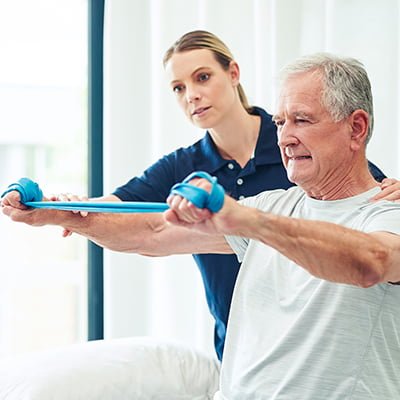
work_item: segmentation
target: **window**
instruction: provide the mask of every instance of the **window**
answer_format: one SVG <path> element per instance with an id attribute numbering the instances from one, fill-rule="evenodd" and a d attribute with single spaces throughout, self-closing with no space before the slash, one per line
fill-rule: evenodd
<path id="1" fill-rule="evenodd" d="M 0 161 L 0 183 L 2 189 L 22 176 L 27 176 L 38 182 L 46 195 L 68 191 L 82 194 L 87 192 L 87 53 L 88 7 L 87 0 L 0 0 L 0 47 L 1 51 L 0 76 Z M 87 251 L 86 240 L 75 235 L 65 239 L 61 237 L 62 229 L 58 227 L 35 228 L 12 222 L 2 215 L 0 223 L 0 239 L 2 255 L 0 266 L 0 356 L 86 340 L 87 334 Z"/>

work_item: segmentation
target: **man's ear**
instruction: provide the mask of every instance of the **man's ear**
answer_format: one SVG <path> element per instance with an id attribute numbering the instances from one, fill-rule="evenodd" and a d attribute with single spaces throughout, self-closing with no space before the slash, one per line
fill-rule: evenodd
<path id="1" fill-rule="evenodd" d="M 359 109 L 353 112 L 350 116 L 349 122 L 351 127 L 351 141 L 352 147 L 355 151 L 361 146 L 365 146 L 367 138 L 368 133 L 369 121 L 369 117 L 368 113 L 363 110 Z"/>
<path id="2" fill-rule="evenodd" d="M 238 63 L 232 60 L 229 65 L 229 72 L 233 85 L 235 86 L 239 85 L 240 81 L 240 71 Z"/>

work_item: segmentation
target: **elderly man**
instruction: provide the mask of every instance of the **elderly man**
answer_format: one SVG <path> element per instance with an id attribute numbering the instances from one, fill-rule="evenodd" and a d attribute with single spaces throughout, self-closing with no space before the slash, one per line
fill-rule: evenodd
<path id="1" fill-rule="evenodd" d="M 279 144 L 289 179 L 300 186 L 291 189 L 266 192 L 237 204 L 227 197 L 221 213 L 213 214 L 195 208 L 177 196 L 168 199 L 172 209 L 165 215 L 171 223 L 187 226 L 209 233 L 222 233 L 230 236 L 205 239 L 214 243 L 212 251 L 233 249 L 243 263 L 235 289 L 229 323 L 225 355 L 221 375 L 220 399 L 353 399 L 400 399 L 400 318 L 397 310 L 400 299 L 400 290 L 393 283 L 400 281 L 400 205 L 388 202 L 372 203 L 367 201 L 380 190 L 367 169 L 366 144 L 371 136 L 373 121 L 372 97 L 368 77 L 360 63 L 351 59 L 341 59 L 327 55 L 316 55 L 298 61 L 286 68 L 275 120 L 278 127 Z M 208 187 L 202 180 L 194 184 Z"/>
<path id="2" fill-rule="evenodd" d="M 300 399 L 304 400 L 349 399 L 400 399 L 400 317 L 397 310 L 400 303 L 400 289 L 394 285 L 400 281 L 400 204 L 368 201 L 381 190 L 367 168 L 366 145 L 371 135 L 373 122 L 372 96 L 367 73 L 358 61 L 321 54 L 299 60 L 286 68 L 276 114 L 274 118 L 278 128 L 279 144 L 289 179 L 300 186 L 286 190 L 269 191 L 238 203 L 225 195 L 223 208 L 217 213 L 197 208 L 181 196 L 172 196 L 167 200 L 171 208 L 164 214 L 167 224 L 157 215 L 130 215 L 132 229 L 127 229 L 127 219 L 105 214 L 90 215 L 84 218 L 64 212 L 44 210 L 22 211 L 12 207 L 17 205 L 11 192 L 3 203 L 3 211 L 12 218 L 36 225 L 54 223 L 84 235 L 102 245 L 113 249 L 151 255 L 162 255 L 176 253 L 235 253 L 243 263 L 236 285 L 231 310 L 218 399 Z M 210 183 L 205 179 L 194 179 L 190 184 L 210 190 Z"/>

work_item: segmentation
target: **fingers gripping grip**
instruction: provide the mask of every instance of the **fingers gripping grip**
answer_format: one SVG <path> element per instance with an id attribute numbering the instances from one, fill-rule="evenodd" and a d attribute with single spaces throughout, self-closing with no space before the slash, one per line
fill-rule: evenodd
<path id="1" fill-rule="evenodd" d="M 35 201 L 41 201 L 43 197 L 43 192 L 39 187 L 37 183 L 33 182 L 30 178 L 21 178 L 15 183 L 10 184 L 5 192 L 0 196 L 3 197 L 8 193 L 12 191 L 17 191 L 20 193 L 21 203 L 25 204 L 26 202 Z"/>
<path id="2" fill-rule="evenodd" d="M 224 195 L 225 193 L 223 187 L 217 182 L 217 178 L 213 177 L 206 172 L 198 171 L 199 172 L 194 172 L 184 179 L 182 183 L 175 184 L 172 188 L 170 193 L 173 194 L 178 195 L 185 198 L 199 208 L 206 208 L 214 213 L 219 211 L 222 207 L 224 202 Z M 210 193 L 203 189 L 187 183 L 194 178 L 203 178 L 209 181 L 212 185 L 211 191 Z"/>

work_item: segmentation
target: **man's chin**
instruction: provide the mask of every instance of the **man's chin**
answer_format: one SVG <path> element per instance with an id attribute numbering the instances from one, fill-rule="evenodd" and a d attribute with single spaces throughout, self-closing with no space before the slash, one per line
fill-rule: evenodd
<path id="1" fill-rule="evenodd" d="M 288 180 L 294 184 L 301 187 L 305 184 L 308 180 L 306 176 L 301 174 L 291 174 L 293 175 L 288 175 Z"/>

